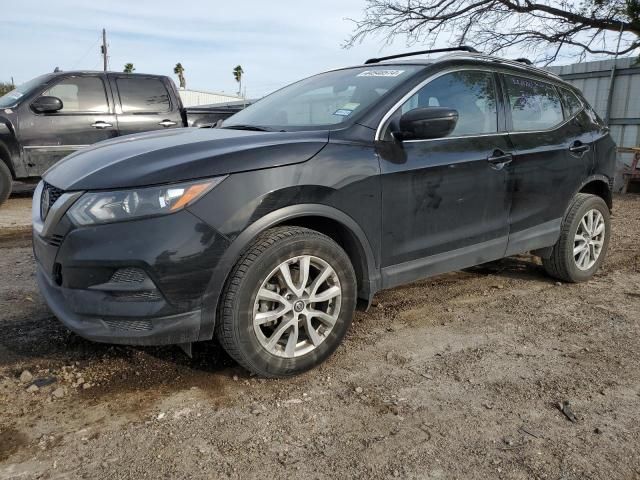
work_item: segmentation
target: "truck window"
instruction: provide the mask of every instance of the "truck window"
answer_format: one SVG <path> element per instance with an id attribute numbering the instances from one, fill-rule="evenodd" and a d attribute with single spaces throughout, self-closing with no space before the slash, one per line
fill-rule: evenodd
<path id="1" fill-rule="evenodd" d="M 504 74 L 507 92 L 509 98 L 513 127 L 513 131 L 533 131 L 550 129 L 560 124 L 564 120 L 560 97 L 555 87 L 549 84 L 532 79 Z"/>
<path id="2" fill-rule="evenodd" d="M 169 93 L 161 80 L 153 78 L 117 78 L 116 83 L 120 98 L 123 113 L 146 112 L 153 113 L 166 112 L 170 111 L 171 107 Z"/>
<path id="3" fill-rule="evenodd" d="M 104 84 L 100 78 L 96 77 L 70 77 L 64 79 L 41 94 L 44 96 L 52 96 L 57 97 L 63 101 L 63 109 L 58 113 L 108 113 L 109 109 Z"/>

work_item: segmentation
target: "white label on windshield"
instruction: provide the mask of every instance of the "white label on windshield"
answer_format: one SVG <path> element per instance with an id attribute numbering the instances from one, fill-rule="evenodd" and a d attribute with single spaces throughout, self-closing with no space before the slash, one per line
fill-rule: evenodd
<path id="1" fill-rule="evenodd" d="M 370 70 L 368 71 L 364 71 L 357 75 L 359 77 L 397 77 L 404 73 L 404 70 Z"/>

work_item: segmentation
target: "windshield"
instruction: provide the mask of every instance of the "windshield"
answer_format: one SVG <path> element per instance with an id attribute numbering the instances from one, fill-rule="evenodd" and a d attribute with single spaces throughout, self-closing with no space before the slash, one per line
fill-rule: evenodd
<path id="1" fill-rule="evenodd" d="M 33 90 L 42 84 L 46 79 L 49 75 L 42 75 L 22 84 L 6 94 L 0 98 L 0 108 L 5 108 L 14 106 L 22 97 L 28 94 Z"/>
<path id="2" fill-rule="evenodd" d="M 387 92 L 424 67 L 413 65 L 379 65 L 346 69 L 324 73 L 303 80 L 288 86 L 266 97 L 224 121 L 223 128 L 258 128 L 268 130 L 285 130 L 289 127 L 326 127 L 339 125 L 381 99 Z"/>

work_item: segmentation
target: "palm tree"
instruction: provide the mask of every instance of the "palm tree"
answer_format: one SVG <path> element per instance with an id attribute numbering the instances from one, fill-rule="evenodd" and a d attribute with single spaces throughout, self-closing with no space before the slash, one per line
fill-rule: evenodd
<path id="1" fill-rule="evenodd" d="M 244 73 L 243 68 L 239 65 L 237 65 L 233 70 L 233 74 L 235 79 L 238 83 L 239 85 L 238 96 L 242 96 L 242 77 Z"/>
<path id="2" fill-rule="evenodd" d="M 178 77 L 180 86 L 180 88 L 185 89 L 186 87 L 186 80 L 184 76 L 185 69 L 184 68 L 179 61 L 174 68 L 174 73 L 179 76 Z"/>
<path id="3" fill-rule="evenodd" d="M 124 73 L 133 73 L 135 70 L 134 65 L 131 63 L 126 63 L 124 67 Z"/>

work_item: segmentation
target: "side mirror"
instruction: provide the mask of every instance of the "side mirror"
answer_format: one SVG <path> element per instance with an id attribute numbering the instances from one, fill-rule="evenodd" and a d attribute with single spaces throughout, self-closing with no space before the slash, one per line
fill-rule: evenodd
<path id="1" fill-rule="evenodd" d="M 425 107 L 411 110 L 401 116 L 398 125 L 400 127 L 393 132 L 394 137 L 400 140 L 425 139 L 443 138 L 447 136 L 454 130 L 458 120 L 458 112 L 454 109 L 443 107 Z"/>
<path id="2" fill-rule="evenodd" d="M 40 96 L 31 104 L 31 108 L 37 113 L 53 113 L 59 111 L 63 108 L 63 103 L 61 99 L 57 97 L 49 96 Z"/>

